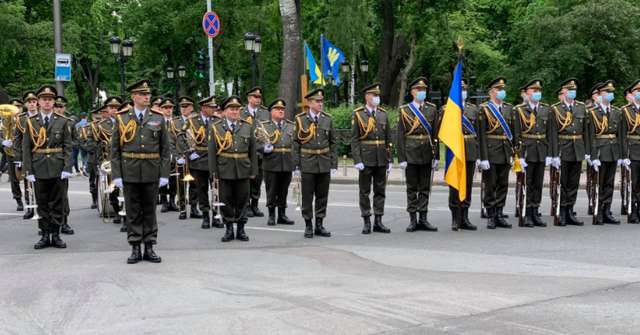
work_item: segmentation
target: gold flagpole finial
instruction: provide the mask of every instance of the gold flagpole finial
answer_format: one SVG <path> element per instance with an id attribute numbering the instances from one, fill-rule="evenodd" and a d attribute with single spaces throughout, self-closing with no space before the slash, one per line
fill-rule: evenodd
<path id="1" fill-rule="evenodd" d="M 458 36 L 458 38 L 456 42 L 457 47 L 459 52 L 462 53 L 462 51 L 464 47 L 464 42 L 462 36 Z"/>

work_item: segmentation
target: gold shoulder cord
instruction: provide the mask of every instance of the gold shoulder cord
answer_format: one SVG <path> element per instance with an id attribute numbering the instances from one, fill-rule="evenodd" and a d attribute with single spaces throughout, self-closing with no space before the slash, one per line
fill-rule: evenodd
<path id="1" fill-rule="evenodd" d="M 248 116 L 245 120 L 247 122 L 251 125 L 253 125 L 253 118 L 252 116 Z"/>
<path id="2" fill-rule="evenodd" d="M 118 120 L 120 133 L 120 146 L 131 141 L 134 137 L 136 132 L 137 127 L 137 123 L 133 119 L 129 119 L 129 120 L 125 126 L 122 120 L 120 115 L 116 115 L 116 116 Z"/>
<path id="3" fill-rule="evenodd" d="M 92 123 L 90 126 L 91 128 L 94 140 L 99 140 L 99 136 L 98 132 L 96 128 L 96 124 Z"/>
<path id="4" fill-rule="evenodd" d="M 44 145 L 46 141 L 46 129 L 43 127 L 40 128 L 37 134 L 36 134 L 31 121 L 30 119 L 27 119 L 27 123 L 29 128 L 29 132 L 34 145 L 32 152 L 35 152 L 36 150 Z"/>
<path id="5" fill-rule="evenodd" d="M 214 136 L 218 149 L 216 153 L 216 154 L 220 154 L 223 151 L 228 149 L 233 143 L 233 138 L 232 133 L 228 130 L 225 132 L 224 139 L 219 136 L 218 133 L 217 129 L 214 124 L 212 128 L 213 130 Z"/>
<path id="6" fill-rule="evenodd" d="M 86 127 L 82 127 L 81 129 L 80 127 L 81 132 L 82 136 L 81 134 L 83 140 L 86 141 L 87 141 L 88 137 L 87 130 L 86 132 Z"/>
<path id="7" fill-rule="evenodd" d="M 264 132 L 269 136 L 269 140 L 272 145 L 277 143 L 281 137 L 282 133 L 281 133 L 280 129 L 276 128 L 274 132 L 271 134 L 269 134 L 268 130 L 263 126 L 262 125 L 262 129 L 264 129 Z"/>
<path id="8" fill-rule="evenodd" d="M 402 121 L 405 126 L 405 129 L 409 127 L 409 130 L 405 132 L 405 135 L 411 135 L 420 125 L 420 123 L 417 117 L 410 117 L 407 112 L 405 108 L 403 108 L 402 110 L 401 108 L 402 117 Z M 408 127 L 409 123 L 412 126 Z"/>
<path id="9" fill-rule="evenodd" d="M 489 124 L 489 128 L 490 128 L 487 133 L 490 134 L 494 133 L 500 126 L 500 125 L 499 121 L 495 118 L 489 110 L 488 107 L 483 107 L 485 115 Z"/>
<path id="10" fill-rule="evenodd" d="M 364 134 L 360 136 L 359 139 L 364 139 L 374 130 L 376 126 L 376 122 L 374 118 L 373 117 L 369 117 L 367 125 L 365 126 L 361 116 L 359 112 L 355 110 L 355 116 L 359 124 L 360 132 Z"/>
<path id="11" fill-rule="evenodd" d="M 206 138 L 206 132 L 205 127 L 201 126 L 196 130 L 191 118 L 189 121 L 190 127 L 194 135 L 194 141 L 198 144 L 202 144 L 203 142 Z"/>
<path id="12" fill-rule="evenodd" d="M 521 123 L 526 129 L 522 132 L 526 134 L 530 132 L 536 124 L 536 120 L 535 115 L 534 113 L 530 113 L 528 119 L 527 118 L 524 114 L 524 113 L 522 109 L 523 108 L 517 107 L 520 117 Z"/>
<path id="13" fill-rule="evenodd" d="M 25 128 L 25 126 L 24 128 L 21 122 L 20 123 L 20 118 L 17 118 L 16 126 L 19 131 L 20 131 L 23 135 L 26 129 Z"/>
<path id="14" fill-rule="evenodd" d="M 572 112 L 568 111 L 566 113 L 564 117 L 562 116 L 560 111 L 557 106 L 553 106 L 554 111 L 556 116 L 556 119 L 560 126 L 560 128 L 557 132 L 561 132 L 567 128 L 572 121 Z"/>
<path id="15" fill-rule="evenodd" d="M 607 115 L 603 115 L 602 121 L 600 121 L 595 113 L 595 109 L 591 109 L 592 118 L 596 127 L 596 135 L 602 135 L 608 127 L 608 119 Z"/>
<path id="16" fill-rule="evenodd" d="M 169 120 L 170 126 L 171 131 L 174 137 L 177 137 L 178 131 L 176 124 L 174 120 Z"/>
<path id="17" fill-rule="evenodd" d="M 298 135 L 297 133 L 298 138 L 301 142 L 301 144 L 305 144 L 309 142 L 313 138 L 315 137 L 316 133 L 316 124 L 312 122 L 308 129 L 306 131 L 303 127 L 300 117 L 296 117 L 296 121 L 298 128 Z M 306 134 L 308 135 L 303 135 Z"/>
<path id="18" fill-rule="evenodd" d="M 631 128 L 631 130 L 628 130 L 628 134 L 634 134 L 636 130 L 640 124 L 640 113 L 636 113 L 635 117 L 632 117 L 629 111 L 628 107 L 624 107 L 624 111 L 625 111 L 628 128 L 628 129 Z M 633 120 L 633 124 L 631 123 L 632 118 Z"/>
<path id="19" fill-rule="evenodd" d="M 112 134 L 107 131 L 107 130 L 102 127 L 98 127 L 100 131 L 100 135 L 101 135 L 100 139 L 107 142 L 110 142 Z"/>

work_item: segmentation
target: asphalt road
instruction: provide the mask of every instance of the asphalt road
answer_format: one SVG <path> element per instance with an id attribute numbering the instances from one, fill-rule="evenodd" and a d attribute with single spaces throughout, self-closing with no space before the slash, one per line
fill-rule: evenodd
<path id="1" fill-rule="evenodd" d="M 69 248 L 34 250 L 32 245 L 38 240 L 35 221 L 24 221 L 16 211 L 4 178 L 0 189 L 0 334 L 397 334 L 638 334 L 640 306 L 640 226 L 623 224 L 619 226 L 550 227 L 488 231 L 479 217 L 478 190 L 474 189 L 472 220 L 481 227 L 477 232 L 451 232 L 446 188 L 434 187 L 428 219 L 439 227 L 439 233 L 405 233 L 408 218 L 404 208 L 406 201 L 402 185 L 388 188 L 385 222 L 392 230 L 391 234 L 362 235 L 355 185 L 331 185 L 327 225 L 334 237 L 303 239 L 303 223 L 298 211 L 288 210 L 297 225 L 266 227 L 266 219 L 250 219 L 248 231 L 251 242 L 220 243 L 223 229 L 201 230 L 199 220 L 177 221 L 177 213 L 159 214 L 160 233 L 157 250 L 164 262 L 126 265 L 129 249 L 117 225 L 100 221 L 91 205 L 85 178 L 71 180 L 70 193 L 72 212 L 70 222 L 77 234 L 64 237 Z M 581 190 L 577 211 L 587 221 L 585 192 Z M 513 213 L 513 190 L 507 212 Z"/>

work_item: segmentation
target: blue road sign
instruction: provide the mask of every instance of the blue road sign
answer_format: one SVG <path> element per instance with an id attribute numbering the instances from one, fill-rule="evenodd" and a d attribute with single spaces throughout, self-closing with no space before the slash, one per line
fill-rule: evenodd
<path id="1" fill-rule="evenodd" d="M 219 16 L 215 12 L 209 11 L 204 14 L 202 23 L 203 27 L 205 33 L 208 37 L 213 38 L 219 35 L 221 28 L 221 22 Z"/>

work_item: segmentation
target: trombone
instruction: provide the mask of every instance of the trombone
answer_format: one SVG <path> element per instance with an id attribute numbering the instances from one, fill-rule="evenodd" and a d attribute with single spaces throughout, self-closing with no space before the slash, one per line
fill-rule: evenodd
<path id="1" fill-rule="evenodd" d="M 216 213 L 213 219 L 222 220 L 221 209 L 221 207 L 226 205 L 224 203 L 220 201 L 219 194 L 219 179 L 215 176 L 214 175 L 213 180 L 210 189 L 212 205 L 213 209 L 214 207 L 216 211 Z"/>
<path id="2" fill-rule="evenodd" d="M 295 176 L 294 174 L 292 182 L 292 190 L 293 196 L 296 200 L 296 204 L 295 211 L 301 211 L 301 180 L 300 176 Z"/>
<path id="3" fill-rule="evenodd" d="M 41 219 L 41 218 L 38 213 L 38 206 L 36 202 L 35 191 L 34 182 L 28 181 L 27 180 L 27 184 L 28 200 L 28 204 L 24 205 L 25 209 L 32 209 L 34 210 L 34 214 L 31 220 L 37 220 Z"/>

